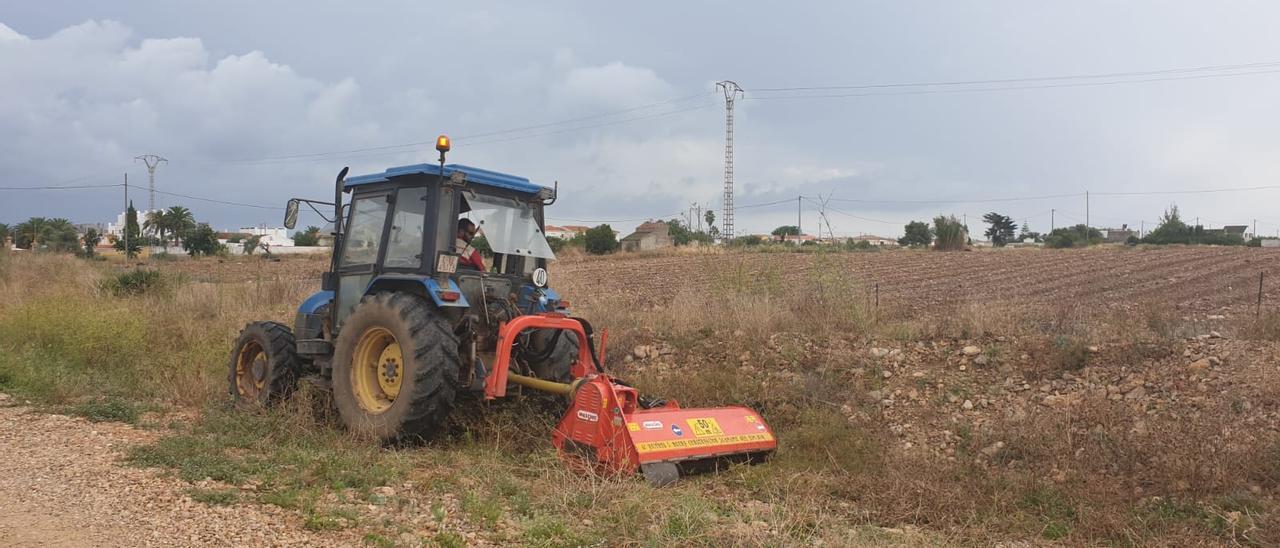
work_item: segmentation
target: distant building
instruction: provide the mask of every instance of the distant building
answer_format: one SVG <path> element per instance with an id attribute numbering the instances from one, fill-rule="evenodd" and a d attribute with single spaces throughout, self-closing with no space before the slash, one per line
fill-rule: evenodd
<path id="1" fill-rule="evenodd" d="M 644 251 L 674 246 L 674 242 L 669 233 L 669 226 L 664 221 L 649 221 L 638 226 L 634 232 L 621 240 L 621 250 L 626 251 Z"/>
<path id="2" fill-rule="evenodd" d="M 288 230 L 284 227 L 272 227 L 261 226 L 257 227 L 244 227 L 239 229 L 239 234 L 246 237 L 261 236 L 259 242 L 267 245 L 271 247 L 290 247 L 294 246 L 294 242 L 288 235 Z"/>
<path id="3" fill-rule="evenodd" d="M 1114 229 L 1112 228 L 1104 229 L 1105 235 L 1105 241 L 1109 243 L 1124 243 L 1131 237 L 1139 237 L 1138 233 L 1129 228 L 1126 223 L 1119 229 Z"/>
<path id="4" fill-rule="evenodd" d="M 1280 239 L 1272 239 L 1262 239 L 1260 243 L 1261 243 L 1261 247 L 1270 248 L 1280 248 Z"/>
<path id="5" fill-rule="evenodd" d="M 563 226 L 549 225 L 545 225 L 544 230 L 545 237 L 551 237 L 569 240 L 577 236 L 585 233 L 590 227 L 571 225 Z"/>
<path id="6" fill-rule="evenodd" d="M 127 211 L 117 215 L 115 223 L 109 222 L 105 224 L 105 233 L 119 238 L 124 236 L 124 228 L 126 223 Z M 138 227 L 142 235 L 154 236 L 153 231 L 144 228 L 147 217 L 152 211 L 163 212 L 163 210 L 136 210 Z"/>
<path id="7" fill-rule="evenodd" d="M 849 241 L 855 243 L 865 241 L 874 246 L 897 246 L 898 244 L 896 239 L 889 238 L 872 235 L 862 235 L 849 238 Z"/>

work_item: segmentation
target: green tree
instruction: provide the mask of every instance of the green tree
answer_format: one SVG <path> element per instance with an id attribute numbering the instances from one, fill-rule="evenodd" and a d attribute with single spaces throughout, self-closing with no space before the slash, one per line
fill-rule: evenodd
<path id="1" fill-rule="evenodd" d="M 708 227 L 707 233 L 710 233 L 715 227 L 713 226 L 716 219 L 715 211 L 708 209 L 704 214 L 704 220 Z"/>
<path id="2" fill-rule="evenodd" d="M 10 229 L 9 225 L 0 222 L 0 248 L 5 248 L 6 241 L 10 236 Z"/>
<path id="3" fill-rule="evenodd" d="M 149 236 L 152 236 L 159 241 L 159 245 L 163 246 L 167 244 L 168 227 L 168 223 L 163 210 L 153 210 L 146 213 L 142 228 Z"/>
<path id="4" fill-rule="evenodd" d="M 494 254 L 491 246 L 483 234 L 476 235 L 470 243 L 471 247 L 484 255 L 490 257 Z"/>
<path id="5" fill-rule="evenodd" d="M 242 242 L 242 250 L 245 255 L 253 255 L 262 245 L 261 243 L 262 235 L 249 235 Z"/>
<path id="6" fill-rule="evenodd" d="M 18 248 L 30 250 L 34 248 L 49 220 L 42 217 L 31 217 L 27 221 L 17 224 L 14 230 L 14 236 L 15 244 Z"/>
<path id="7" fill-rule="evenodd" d="M 936 237 L 934 243 L 934 249 L 944 251 L 954 251 L 964 249 L 968 236 L 967 231 L 961 222 L 953 215 L 939 216 L 934 218 L 934 233 Z"/>
<path id="8" fill-rule="evenodd" d="M 932 230 L 928 223 L 917 221 L 912 221 L 904 226 L 904 236 L 898 239 L 898 243 L 903 246 L 917 247 L 931 245 L 933 238 Z"/>
<path id="9" fill-rule="evenodd" d="M 141 237 L 137 213 L 131 201 L 126 211 L 126 220 L 124 232 L 122 237 L 118 239 L 114 246 L 116 249 L 125 253 L 127 258 L 132 258 L 137 256 L 141 249 Z M 125 244 L 127 240 L 128 248 L 126 249 Z"/>
<path id="10" fill-rule="evenodd" d="M 798 226 L 794 225 L 784 225 L 776 228 L 770 233 L 774 236 L 800 236 L 800 230 Z"/>
<path id="11" fill-rule="evenodd" d="M 181 206 L 173 206 L 164 212 L 163 217 L 163 222 L 168 233 L 173 239 L 176 244 L 180 243 L 197 226 L 192 213 L 188 208 Z"/>
<path id="12" fill-rule="evenodd" d="M 72 223 L 63 217 L 49 220 L 42 230 L 39 239 L 39 247 L 49 251 L 74 253 L 79 251 L 82 245 L 79 234 Z"/>
<path id="13" fill-rule="evenodd" d="M 296 232 L 293 236 L 293 241 L 296 246 L 301 246 L 310 247 L 319 245 L 320 228 L 315 226 L 308 226 L 305 230 Z"/>
<path id="14" fill-rule="evenodd" d="M 1097 229 L 1081 224 L 1073 226 L 1054 229 L 1044 240 L 1045 246 L 1049 248 L 1061 248 L 1084 247 L 1100 243 L 1104 240 L 1103 234 Z"/>
<path id="15" fill-rule="evenodd" d="M 1182 221 L 1177 205 L 1171 205 L 1160 217 L 1157 227 L 1151 231 L 1141 240 L 1145 243 L 1158 244 L 1171 244 L 1178 243 L 1187 244 L 1192 243 L 1192 238 L 1195 230 Z"/>
<path id="16" fill-rule="evenodd" d="M 190 256 L 195 257 L 202 255 L 211 256 L 219 254 L 225 250 L 225 246 L 218 241 L 216 232 L 206 223 L 200 223 L 188 233 L 182 241 L 182 245 L 184 249 Z"/>
<path id="17" fill-rule="evenodd" d="M 989 212 L 983 216 L 983 220 L 991 226 L 983 233 L 992 243 L 995 247 L 1002 247 L 1013 240 L 1017 229 L 1017 225 L 1010 217 L 993 212 Z"/>
<path id="18" fill-rule="evenodd" d="M 609 224 L 602 224 L 586 231 L 584 235 L 584 246 L 587 252 L 597 255 L 611 253 L 617 249 L 618 243 L 615 235 Z"/>
<path id="19" fill-rule="evenodd" d="M 93 257 L 95 254 L 95 248 L 101 241 L 103 237 L 101 233 L 95 228 L 88 228 L 85 232 L 81 239 L 83 244 L 84 254 L 87 257 Z"/>
<path id="20" fill-rule="evenodd" d="M 678 219 L 674 219 L 669 221 L 665 221 L 668 226 L 668 232 L 676 246 L 686 245 L 694 241 L 706 243 L 710 243 L 711 239 L 706 233 L 696 231 L 684 226 L 682 222 Z"/>

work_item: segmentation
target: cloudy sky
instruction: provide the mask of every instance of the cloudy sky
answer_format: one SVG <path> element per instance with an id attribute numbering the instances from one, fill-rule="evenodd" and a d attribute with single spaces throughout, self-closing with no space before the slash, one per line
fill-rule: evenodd
<path id="1" fill-rule="evenodd" d="M 160 191 L 265 207 L 222 204 L 162 193 L 158 205 L 185 205 L 219 228 L 279 222 L 281 205 L 289 196 L 327 197 L 333 175 L 346 164 L 357 174 L 434 159 L 430 141 L 442 131 L 456 138 L 450 160 L 522 175 L 547 185 L 559 180 L 562 198 L 549 213 L 553 221 L 610 221 L 627 231 L 641 218 L 669 215 L 694 203 L 721 208 L 725 106 L 713 83 L 730 78 L 747 90 L 737 109 L 736 202 L 741 207 L 737 232 L 763 232 L 796 219 L 796 195 L 829 197 L 826 220 L 837 234 L 900 234 L 903 222 L 946 212 L 973 218 L 995 209 L 1045 231 L 1054 213 L 1058 226 L 1084 221 L 1086 190 L 1094 226 L 1151 223 L 1171 202 L 1206 225 L 1258 223 L 1260 233 L 1280 231 L 1280 190 L 1116 196 L 1101 193 L 1190 191 L 1280 185 L 1280 33 L 1274 32 L 1280 6 L 1273 2 L 799 2 L 753 6 L 743 2 L 470 2 L 134 2 L 1 0 L 0 16 L 0 187 L 90 185 L 145 184 L 146 169 L 132 157 L 153 152 L 169 159 L 156 173 Z M 91 222 L 111 220 L 121 207 L 120 187 L 71 190 L 0 190 L 0 223 L 37 215 Z M 802 225 L 812 233 L 819 217 L 817 204 L 805 200 Z M 891 84 L 969 81 L 986 83 L 920 87 Z M 777 91 L 773 88 L 889 86 Z M 977 200 L 1061 196 L 989 203 Z"/>

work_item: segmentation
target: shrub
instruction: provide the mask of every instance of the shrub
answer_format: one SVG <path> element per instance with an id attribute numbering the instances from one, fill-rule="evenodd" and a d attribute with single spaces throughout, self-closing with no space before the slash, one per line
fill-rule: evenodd
<path id="1" fill-rule="evenodd" d="M 954 215 L 949 216 L 939 216 L 934 218 L 934 232 L 936 236 L 934 246 L 935 250 L 948 251 L 962 250 L 965 246 L 967 238 L 967 232 L 964 226 Z"/>
<path id="2" fill-rule="evenodd" d="M 319 238 L 320 228 L 315 226 L 308 226 L 305 230 L 297 232 L 293 236 L 293 241 L 296 246 L 305 246 L 310 247 L 319 245 Z"/>
<path id="3" fill-rule="evenodd" d="M 1074 226 L 1054 229 L 1045 239 L 1045 246 L 1049 248 L 1061 248 L 1084 247 L 1100 243 L 1104 240 L 1102 233 L 1097 229 L 1081 224 Z"/>
<path id="4" fill-rule="evenodd" d="M 615 251 L 618 247 L 618 243 L 615 235 L 609 224 L 602 224 L 588 230 L 584 235 L 584 246 L 587 252 L 594 254 L 606 254 Z"/>
<path id="5" fill-rule="evenodd" d="M 899 245 L 912 247 L 921 246 L 927 246 L 932 243 L 933 235 L 933 231 L 927 223 L 918 221 L 912 221 L 904 226 L 904 236 L 898 240 Z"/>
<path id="6" fill-rule="evenodd" d="M 737 246 L 757 246 L 762 244 L 764 240 L 760 235 L 748 235 L 736 237 L 730 242 L 730 245 Z"/>
<path id="7" fill-rule="evenodd" d="M 159 271 L 138 269 L 126 272 L 107 278 L 100 283 L 99 287 L 104 291 L 118 297 L 134 295 L 141 295 L 162 288 L 165 284 L 165 278 Z"/>

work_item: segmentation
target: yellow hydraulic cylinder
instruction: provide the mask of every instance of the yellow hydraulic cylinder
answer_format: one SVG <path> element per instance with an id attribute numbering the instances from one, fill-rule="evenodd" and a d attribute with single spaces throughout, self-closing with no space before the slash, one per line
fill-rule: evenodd
<path id="1" fill-rule="evenodd" d="M 570 395 L 573 389 L 573 385 L 564 383 L 560 383 L 512 373 L 508 373 L 508 377 L 509 382 L 526 387 L 537 390 L 566 396 Z"/>

